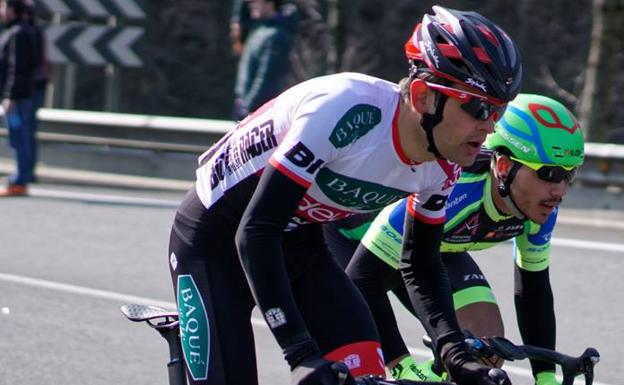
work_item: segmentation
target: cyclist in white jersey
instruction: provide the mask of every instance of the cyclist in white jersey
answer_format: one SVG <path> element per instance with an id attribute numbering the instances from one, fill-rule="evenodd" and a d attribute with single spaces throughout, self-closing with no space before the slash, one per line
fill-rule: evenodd
<path id="1" fill-rule="evenodd" d="M 407 288 L 418 292 L 414 298 L 416 311 L 434 311 L 438 316 L 436 322 L 428 326 L 451 374 L 468 385 L 493 385 L 486 367 L 476 362 L 467 351 L 452 308 L 450 290 L 435 292 L 444 276 L 440 263 L 439 250 L 446 198 L 459 175 L 459 166 L 472 164 L 493 124 L 519 90 L 522 73 L 518 50 L 506 34 L 492 22 L 475 13 L 434 7 L 435 15 L 425 15 L 405 48 L 410 64 L 410 77 L 398 85 L 365 75 L 345 73 L 310 80 L 293 87 L 256 111 L 200 157 L 196 184 L 179 207 L 170 237 L 169 262 L 178 304 L 183 352 L 191 384 L 257 384 L 256 366 L 250 318 L 253 307 L 258 306 L 290 365 L 293 384 L 339 384 L 348 371 L 354 376 L 369 374 L 384 375 L 384 363 L 374 322 L 361 295 L 326 249 L 320 225 L 358 213 L 373 211 L 409 195 L 415 203 L 410 213 L 414 239 L 420 240 L 420 253 L 412 253 L 403 260 Z M 432 268 L 425 276 L 414 275 L 414 263 L 423 264 Z"/>

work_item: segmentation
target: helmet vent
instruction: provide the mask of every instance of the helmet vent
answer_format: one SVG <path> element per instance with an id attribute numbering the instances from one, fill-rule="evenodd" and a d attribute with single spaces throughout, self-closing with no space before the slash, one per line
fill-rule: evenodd
<path id="1" fill-rule="evenodd" d="M 483 34 L 489 42 L 493 44 L 495 47 L 499 47 L 500 45 L 494 34 L 490 29 L 485 26 L 481 24 L 480 23 L 477 27 Z"/>
<path id="2" fill-rule="evenodd" d="M 466 72 L 470 71 L 469 69 L 463 61 L 459 59 L 449 59 L 450 62 L 455 66 L 461 70 Z"/>
<path id="3" fill-rule="evenodd" d="M 467 12 L 433 6 L 434 15 L 425 14 L 405 45 L 406 56 L 410 59 L 422 60 L 437 76 L 470 85 L 476 80 L 483 84 L 479 89 L 493 99 L 502 102 L 509 102 L 516 96 L 519 90 L 522 76 L 522 66 L 517 47 L 497 25 L 476 12 Z"/>

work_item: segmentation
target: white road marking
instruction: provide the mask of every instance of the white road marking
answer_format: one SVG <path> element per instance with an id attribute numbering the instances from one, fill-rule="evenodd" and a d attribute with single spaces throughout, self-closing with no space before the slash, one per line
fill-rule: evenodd
<path id="1" fill-rule="evenodd" d="M 38 188 L 33 188 L 29 194 L 34 197 L 43 198 L 50 198 L 62 200 L 72 200 L 96 203 L 113 204 L 121 204 L 143 206 L 150 206 L 168 208 L 177 208 L 182 200 L 171 200 L 152 198 L 137 197 L 98 193 L 89 193 L 46 189 Z"/>
<path id="2" fill-rule="evenodd" d="M 177 208 L 180 202 L 175 200 L 171 200 L 152 198 L 134 197 L 109 194 L 66 191 L 36 188 L 30 194 L 36 197 L 83 201 L 97 203 L 123 204 L 130 205 L 144 206 L 168 208 Z M 620 253 L 624 252 L 624 244 L 591 241 L 563 238 L 552 238 L 552 244 L 560 246 Z M 583 225 L 589 227 L 595 227 L 604 228 L 610 225 L 613 228 L 624 227 L 624 223 L 613 221 L 603 221 L 596 219 L 585 219 L 581 218 L 560 216 L 558 219 L 558 223 Z"/>
<path id="3" fill-rule="evenodd" d="M 0 273 L 0 281 L 24 285 L 91 297 L 106 299 L 117 301 L 124 303 L 132 303 L 158 306 L 173 311 L 176 307 L 175 303 L 171 302 L 120 293 L 104 290 L 95 289 L 74 285 L 33 278 L 17 275 Z M 519 376 L 531 378 L 532 376 L 530 370 L 506 364 L 504 369 L 508 372 Z M 430 358 L 431 354 L 430 350 L 416 348 L 412 347 L 408 347 L 410 353 L 422 357 Z M 252 317 L 251 321 L 253 325 L 265 328 L 269 328 L 263 319 Z M 594 381 L 594 385 L 610 385 L 610 384 Z M 578 379 L 574 384 L 584 384 L 583 380 Z"/>
<path id="4" fill-rule="evenodd" d="M 602 219 L 591 217 L 583 217 L 576 215 L 565 215 L 565 209 L 562 208 L 559 213 L 557 219 L 557 223 L 566 225 L 581 226 L 601 228 L 616 229 L 624 229 L 624 221 L 610 220 L 606 219 Z"/>
<path id="5" fill-rule="evenodd" d="M 624 253 L 624 244 L 604 242 L 600 242 L 580 240 L 575 239 L 561 238 L 552 238 L 551 243 L 554 245 L 562 247 L 568 247 L 592 250 L 607 251 L 620 253 Z"/>
<path id="6" fill-rule="evenodd" d="M 171 200 L 147 198 L 136 197 L 102 193 L 87 193 L 45 188 L 36 187 L 31 189 L 31 195 L 37 197 L 82 200 L 106 203 L 121 203 L 143 205 L 147 204 L 157 206 L 176 208 L 182 200 Z M 578 225 L 590 227 L 620 229 L 624 229 L 624 221 L 601 219 L 593 217 L 584 217 L 577 215 L 566 215 L 565 209 L 561 209 L 557 219 L 557 223 L 568 225 Z"/>

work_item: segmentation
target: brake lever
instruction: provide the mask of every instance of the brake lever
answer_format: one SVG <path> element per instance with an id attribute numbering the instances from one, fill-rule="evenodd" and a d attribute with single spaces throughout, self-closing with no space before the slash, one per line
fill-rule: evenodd
<path id="1" fill-rule="evenodd" d="M 587 348 L 582 355 L 576 358 L 570 358 L 566 357 L 561 364 L 563 379 L 562 385 L 572 385 L 577 375 L 583 374 L 585 379 L 585 385 L 592 385 L 594 377 L 594 367 L 600 360 L 600 355 L 596 349 L 592 348 Z"/>

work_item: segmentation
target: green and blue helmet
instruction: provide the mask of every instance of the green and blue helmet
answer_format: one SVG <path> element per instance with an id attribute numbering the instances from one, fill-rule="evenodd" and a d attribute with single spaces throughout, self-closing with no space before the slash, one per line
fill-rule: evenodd
<path id="1" fill-rule="evenodd" d="M 535 171 L 539 179 L 549 182 L 558 183 L 562 181 L 571 182 L 578 166 L 582 165 L 584 158 L 584 143 L 583 134 L 579 125 L 573 114 L 559 102 L 545 96 L 529 94 L 519 94 L 508 106 L 502 117 L 496 124 L 495 132 L 489 135 L 486 140 L 485 146 L 490 149 L 509 156 L 515 162 L 504 179 L 499 179 L 498 191 L 503 200 L 515 216 L 523 220 L 526 216 L 515 203 L 511 195 L 511 185 L 521 164 Z"/>
<path id="2" fill-rule="evenodd" d="M 530 94 L 519 94 L 513 101 L 509 103 L 503 117 L 497 122 L 495 132 L 487 136 L 485 147 L 494 150 L 507 149 L 512 156 L 524 164 L 531 164 L 535 170 L 542 165 L 559 166 L 570 170 L 582 165 L 584 158 L 584 142 L 582 130 L 575 117 L 567 108 L 557 101 L 545 96 Z"/>

